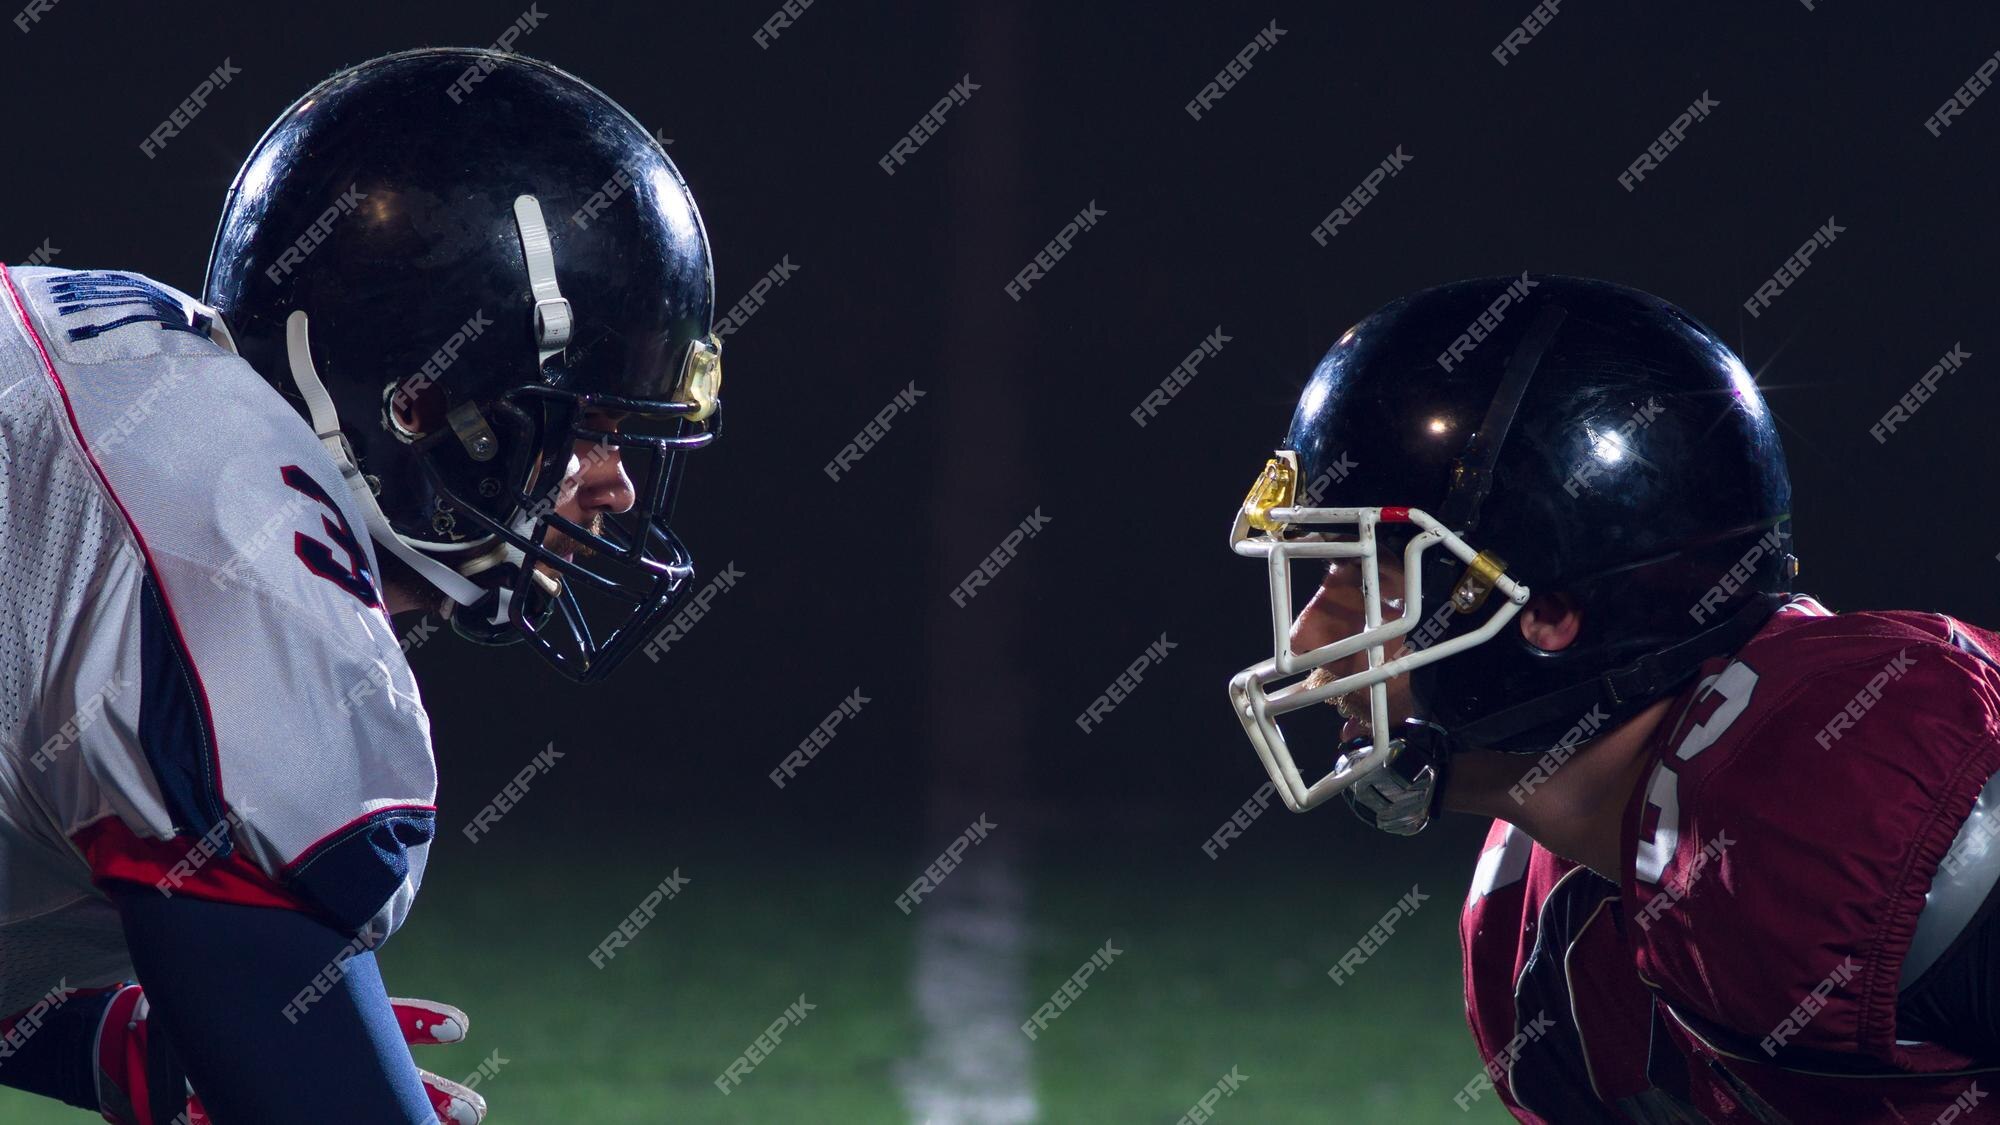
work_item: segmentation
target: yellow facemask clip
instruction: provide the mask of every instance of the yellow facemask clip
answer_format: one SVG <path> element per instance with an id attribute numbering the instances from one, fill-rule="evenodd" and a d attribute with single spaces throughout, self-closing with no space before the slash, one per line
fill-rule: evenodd
<path id="1" fill-rule="evenodd" d="M 703 421 L 712 415 L 719 402 L 722 375 L 720 354 L 721 342 L 715 335 L 711 335 L 692 341 L 684 366 L 681 382 L 676 391 L 676 399 L 681 402 L 694 404 L 697 409 L 685 416 L 694 421 Z"/>
<path id="2" fill-rule="evenodd" d="M 1296 469 L 1286 458 L 1275 456 L 1269 460 L 1244 501 L 1243 510 L 1246 521 L 1251 528 L 1271 534 L 1280 533 L 1285 525 L 1269 516 L 1272 510 L 1293 507 L 1296 495 L 1297 477 Z"/>
<path id="3" fill-rule="evenodd" d="M 1474 613 L 1484 605 L 1506 568 L 1505 561 L 1485 550 L 1477 554 L 1453 590 L 1452 603 L 1460 614 Z"/>

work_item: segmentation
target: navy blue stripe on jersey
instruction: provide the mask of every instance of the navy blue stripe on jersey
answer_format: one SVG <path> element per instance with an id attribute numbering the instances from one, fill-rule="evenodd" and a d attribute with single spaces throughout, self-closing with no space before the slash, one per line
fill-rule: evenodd
<path id="1" fill-rule="evenodd" d="M 66 318 L 77 313 L 97 309 L 138 305 L 148 309 L 104 324 L 68 328 L 68 337 L 74 341 L 87 340 L 127 325 L 142 323 L 157 324 L 163 328 L 206 335 L 210 319 L 200 314 L 190 315 L 180 302 L 164 290 L 134 276 L 96 272 L 80 272 L 55 276 L 48 284 L 49 296 L 55 300 L 59 316 Z"/>
<path id="2" fill-rule="evenodd" d="M 213 739 L 190 659 L 170 620 L 155 576 L 148 570 L 144 576 L 141 603 L 141 692 L 139 730 L 141 744 L 176 831 L 208 840 L 224 817 L 220 780 L 216 775 Z M 217 855 L 226 857 L 234 847 L 226 828 L 216 833 Z"/>
<path id="3" fill-rule="evenodd" d="M 435 809 L 405 805 L 378 810 L 316 844 L 289 867 L 287 882 L 292 887 L 351 933 L 360 933 L 402 887 L 410 872 L 412 851 L 429 846 L 435 834 Z"/>
<path id="4" fill-rule="evenodd" d="M 1979 659 L 1990 666 L 2000 669 L 2000 661 L 1996 661 L 1995 656 L 1987 651 L 1960 629 L 1957 622 L 1948 620 L 1950 637 L 1955 646 Z"/>

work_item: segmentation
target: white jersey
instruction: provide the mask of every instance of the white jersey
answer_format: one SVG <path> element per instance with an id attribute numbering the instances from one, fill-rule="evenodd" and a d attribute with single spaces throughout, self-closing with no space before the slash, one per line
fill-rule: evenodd
<path id="1" fill-rule="evenodd" d="M 177 894 L 309 911 L 352 934 L 379 940 L 400 925 L 419 884 L 434 826 L 435 777 L 426 712 L 381 601 L 373 547 L 336 466 L 298 413 L 212 334 L 208 311 L 186 295 L 131 273 L 0 267 L 0 1015 L 23 1008 L 59 983 L 81 989 L 128 978 L 132 971 L 116 912 L 102 888 L 118 881 Z"/>

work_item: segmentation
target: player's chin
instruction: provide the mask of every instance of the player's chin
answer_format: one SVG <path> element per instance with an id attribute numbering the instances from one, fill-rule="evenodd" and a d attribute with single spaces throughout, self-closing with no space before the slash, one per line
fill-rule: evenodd
<path id="1" fill-rule="evenodd" d="M 543 548 L 566 562 L 572 562 L 593 556 L 596 552 L 591 546 L 578 540 L 560 529 L 551 527 L 545 533 L 541 541 Z M 599 514 L 591 517 L 583 526 L 593 535 L 601 534 L 603 517 Z M 552 577 L 557 577 L 547 563 L 538 563 L 537 566 Z"/>
<path id="2" fill-rule="evenodd" d="M 594 553 L 590 547 L 559 531 L 551 530 L 542 542 L 543 549 L 566 562 L 574 562 L 580 557 L 587 557 Z M 546 562 L 535 563 L 539 570 L 551 577 L 558 577 L 555 566 Z"/>
<path id="3" fill-rule="evenodd" d="M 1342 726 L 1339 737 L 1342 744 L 1355 737 L 1372 736 L 1372 728 L 1366 703 L 1362 702 L 1353 717 L 1346 718 Z M 1390 738 L 1399 737 L 1399 731 L 1402 725 L 1411 715 L 1408 711 L 1397 708 L 1392 699 L 1388 724 Z"/>

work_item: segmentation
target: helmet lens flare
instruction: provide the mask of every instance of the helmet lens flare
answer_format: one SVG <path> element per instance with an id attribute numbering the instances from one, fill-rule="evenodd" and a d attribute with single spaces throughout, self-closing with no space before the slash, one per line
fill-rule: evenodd
<path id="1" fill-rule="evenodd" d="M 1352 508 L 1293 507 L 1282 466 L 1292 456 L 1281 451 L 1253 489 L 1232 530 L 1231 547 L 1239 555 L 1266 559 L 1274 655 L 1238 673 L 1230 683 L 1231 702 L 1247 735 L 1288 808 L 1296 812 L 1315 807 L 1383 767 L 1394 754 L 1387 685 L 1394 678 L 1494 638 L 1526 604 L 1530 591 L 1507 575 L 1499 561 L 1479 552 L 1424 511 L 1396 507 Z M 1297 561 L 1351 558 L 1361 571 L 1362 629 L 1300 653 L 1290 648 L 1294 602 L 1291 566 Z M 1329 773 L 1309 781 L 1301 774 L 1279 721 L 1283 715 L 1365 691 L 1371 736 L 1350 744 Z M 1444 626 L 1427 621 L 1424 554 L 1439 545 L 1455 556 L 1466 572 L 1454 589 L 1445 591 L 1431 617 L 1437 622 L 1487 609 L 1484 622 L 1447 640 L 1410 635 L 1417 630 L 1437 634 Z M 1384 622 L 1377 528 L 1383 522 L 1413 524 L 1418 530 L 1402 552 L 1405 600 L 1401 614 Z M 1343 676 L 1312 676 L 1315 670 L 1358 655 L 1366 655 L 1367 667 Z M 1497 591 L 1502 597 L 1489 603 L 1488 594 Z"/>

